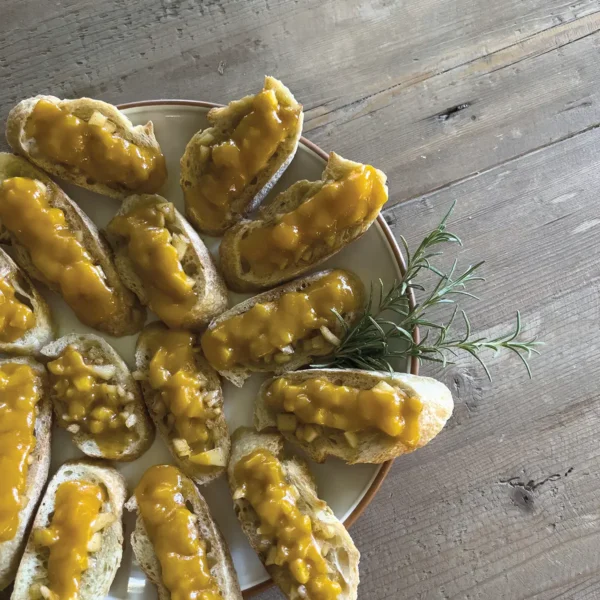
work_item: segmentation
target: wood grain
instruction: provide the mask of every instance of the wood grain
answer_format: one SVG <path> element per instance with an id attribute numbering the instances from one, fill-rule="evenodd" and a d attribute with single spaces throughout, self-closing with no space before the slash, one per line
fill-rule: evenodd
<path id="1" fill-rule="evenodd" d="M 376 164 L 388 173 L 392 196 L 385 214 L 395 233 L 404 235 L 412 246 L 435 225 L 454 199 L 458 203 L 450 225 L 466 242 L 457 253 L 462 265 L 485 259 L 482 301 L 466 303 L 474 328 L 481 333 L 498 333 L 510 328 L 520 308 L 531 333 L 546 340 L 543 356 L 533 361 L 534 379 L 529 381 L 516 359 L 502 355 L 492 365 L 493 385 L 472 360 L 462 358 L 444 371 L 426 365 L 424 372 L 446 381 L 456 397 L 456 410 L 445 432 L 429 446 L 396 462 L 379 495 L 351 530 L 362 553 L 360 598 L 371 600 L 526 599 L 592 599 L 600 597 L 598 444 L 600 349 L 596 334 L 600 317 L 600 168 L 600 0 L 419 0 L 345 0 L 52 0 L 3 0 L 3 34 L 0 43 L 0 119 L 21 98 L 44 92 L 66 97 L 88 95 L 114 102 L 170 97 L 226 101 L 255 90 L 265 72 L 281 77 L 305 105 L 307 136 L 327 150 Z M 257 596 L 261 600 L 282 598 L 274 589 Z"/>
<path id="2" fill-rule="evenodd" d="M 464 359 L 444 371 L 425 365 L 424 372 L 441 378 L 452 390 L 457 404 L 454 416 L 442 436 L 425 449 L 397 461 L 377 500 L 353 528 L 363 550 L 363 595 L 368 598 L 577 598 L 573 590 L 591 585 L 600 565 L 595 547 L 600 543 L 600 520 L 597 509 L 599 453 L 596 447 L 600 412 L 596 382 L 599 371 L 600 342 L 587 332 L 596 328 L 600 314 L 598 265 L 600 225 L 597 205 L 600 138 L 592 131 L 495 168 L 483 175 L 391 210 L 387 215 L 396 233 L 415 243 L 432 227 L 452 200 L 458 202 L 448 228 L 463 237 L 465 247 L 457 254 L 464 265 L 486 258 L 483 271 L 489 280 L 479 286 L 483 300 L 466 303 L 475 329 L 489 334 L 510 330 L 516 309 L 520 309 L 532 335 L 539 335 L 546 343 L 541 358 L 533 360 L 534 379 L 530 382 L 519 362 L 504 354 L 492 367 L 494 381 L 491 385 L 473 360 Z"/>
<path id="3" fill-rule="evenodd" d="M 265 72 L 281 77 L 307 107 L 306 131 L 315 142 L 349 157 L 374 162 L 392 176 L 392 202 L 415 197 L 600 123 L 598 95 L 598 30 L 600 26 L 599 0 L 540 0 L 489 2 L 427 0 L 416 3 L 379 0 L 371 3 L 306 1 L 160 0 L 98 3 L 69 0 L 44 5 L 44 22 L 34 18 L 37 2 L 8 0 L 3 15 L 8 24 L 0 53 L 0 75 L 6 83 L 0 91 L 1 118 L 20 98 L 44 91 L 64 96 L 89 95 L 116 102 L 162 97 L 180 97 L 225 101 L 254 90 Z"/>

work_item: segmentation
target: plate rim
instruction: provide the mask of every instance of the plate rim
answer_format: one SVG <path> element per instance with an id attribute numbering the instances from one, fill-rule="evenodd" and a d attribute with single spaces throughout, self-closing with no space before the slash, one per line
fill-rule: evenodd
<path id="1" fill-rule="evenodd" d="M 380 468 L 368 489 L 354 509 L 343 522 L 345 527 L 349 528 L 365 510 L 375 497 L 388 474 L 394 461 L 393 459 L 381 464 Z M 119 110 L 124 110 L 141 107 L 166 106 L 190 106 L 198 108 L 216 108 L 224 106 L 223 104 L 197 100 L 177 99 L 156 99 L 121 103 L 116 105 Z M 387 241 L 397 262 L 400 272 L 404 275 L 406 271 L 406 262 L 401 249 L 384 218 L 380 212 L 377 217 L 377 222 Z M 270 578 L 247 589 L 242 592 L 244 599 L 273 587 L 274 581 Z M 299 142 L 324 160 L 328 161 L 328 154 L 316 144 L 302 135 Z M 417 357 L 411 356 L 409 373 L 415 375 L 419 374 L 419 362 Z M 416 302 L 413 289 L 409 289 L 407 294 L 410 308 L 414 308 Z M 420 339 L 419 328 L 415 327 L 413 334 L 414 343 L 419 343 Z"/>

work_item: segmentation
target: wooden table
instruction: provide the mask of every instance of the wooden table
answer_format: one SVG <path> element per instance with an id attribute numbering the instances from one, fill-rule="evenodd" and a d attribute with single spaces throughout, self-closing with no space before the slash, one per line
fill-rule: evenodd
<path id="1" fill-rule="evenodd" d="M 293 0 L 3 0 L 0 51 L 0 108 L 2 121 L 17 100 L 45 91 L 64 97 L 89 95 L 117 103 L 152 98 L 195 98 L 224 102 L 255 90 L 265 72 L 282 78 L 306 107 L 305 135 L 325 149 L 381 167 L 390 178 L 391 200 L 384 214 L 395 232 L 414 244 L 436 223 L 453 200 L 459 200 L 450 227 L 465 240 L 458 259 L 465 265 L 484 258 L 487 283 L 479 287 L 483 300 L 466 304 L 474 327 L 486 335 L 509 329 L 519 308 L 530 332 L 547 342 L 542 357 L 533 361 L 534 379 L 530 381 L 516 359 L 503 355 L 492 365 L 493 385 L 474 361 L 464 357 L 444 371 L 425 365 L 422 372 L 441 378 L 453 391 L 457 408 L 445 431 L 431 445 L 396 462 L 380 492 L 351 531 L 362 554 L 360 599 L 600 599 L 599 432 L 600 312 L 600 1 L 596 0 Z M 274 589 L 259 596 L 260 600 L 280 598 Z"/>

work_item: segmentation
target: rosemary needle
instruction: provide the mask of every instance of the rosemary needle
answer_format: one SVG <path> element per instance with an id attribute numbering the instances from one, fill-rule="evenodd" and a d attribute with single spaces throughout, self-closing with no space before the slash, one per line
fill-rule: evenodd
<path id="1" fill-rule="evenodd" d="M 528 360 L 533 354 L 540 354 L 536 347 L 542 344 L 534 339 L 521 341 L 522 322 L 518 311 L 515 326 L 511 332 L 494 338 L 476 337 L 472 332 L 470 322 L 465 312 L 456 305 L 457 296 L 477 297 L 466 289 L 469 284 L 485 280 L 476 274 L 483 262 L 471 266 L 456 276 L 456 260 L 446 274 L 432 264 L 431 260 L 442 253 L 438 248 L 441 244 L 452 243 L 462 245 L 460 238 L 446 229 L 446 223 L 454 208 L 454 202 L 439 225 L 423 239 L 412 255 L 409 250 L 406 240 L 400 236 L 407 258 L 407 268 L 402 278 L 394 283 L 387 292 L 380 279 L 377 303 L 372 288 L 361 318 L 350 326 L 336 313 L 343 330 L 341 341 L 332 354 L 311 365 L 315 368 L 333 367 L 394 371 L 390 361 L 415 356 L 422 360 L 434 361 L 446 366 L 459 351 L 467 352 L 479 362 L 490 380 L 490 372 L 480 353 L 485 350 L 492 350 L 495 356 L 503 348 L 517 355 L 524 365 L 531 378 L 531 372 Z M 427 314 L 436 305 L 454 303 L 454 309 L 446 323 L 437 323 L 427 318 Z M 432 273 L 437 280 L 429 291 L 419 281 L 419 276 L 424 270 Z M 451 330 L 459 312 L 466 331 L 461 335 L 455 336 Z M 407 295 L 410 289 L 416 291 L 421 297 L 414 307 L 410 307 Z M 416 327 L 425 333 L 418 343 L 412 338 Z"/>

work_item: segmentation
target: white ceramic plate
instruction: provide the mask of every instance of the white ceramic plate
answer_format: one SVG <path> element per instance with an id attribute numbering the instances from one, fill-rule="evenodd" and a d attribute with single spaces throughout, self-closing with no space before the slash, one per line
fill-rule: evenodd
<path id="1" fill-rule="evenodd" d="M 206 115 L 209 105 L 201 103 L 166 101 L 130 105 L 123 110 L 135 125 L 153 121 L 157 137 L 166 156 L 169 173 L 168 189 L 165 194 L 183 213 L 183 199 L 179 184 L 179 160 L 188 141 L 196 131 L 207 126 Z M 355 519 L 375 493 L 390 465 L 364 465 L 348 466 L 331 459 L 322 465 L 310 464 L 317 479 L 320 497 L 327 501 L 339 518 L 348 522 Z M 379 278 L 389 283 L 400 275 L 401 255 L 382 218 L 360 239 L 331 259 L 325 266 L 348 268 L 357 273 L 368 287 L 370 283 L 377 285 Z M 261 588 L 268 579 L 268 575 L 246 541 L 235 517 L 226 481 L 221 479 L 201 489 L 230 547 L 242 589 L 248 592 Z M 110 598 L 154 600 L 157 596 L 154 586 L 148 582 L 132 556 L 129 539 L 134 521 L 130 515 L 125 517 L 125 548 L 123 561 L 111 590 Z M 225 413 L 231 431 L 242 425 L 251 426 L 254 395 L 264 377 L 256 375 L 241 390 L 228 383 L 224 383 Z M 282 190 L 299 179 L 319 180 L 326 161 L 324 153 L 308 142 L 302 142 L 294 159 L 272 194 Z M 102 229 L 118 209 L 118 202 L 64 183 L 65 190 Z M 116 466 L 126 478 L 131 493 L 144 471 L 151 465 L 171 462 L 170 454 L 158 435 L 151 449 L 135 462 Z M 72 332 L 93 332 L 80 323 L 57 295 L 42 290 L 49 302 L 59 326 L 60 336 Z M 51 476 L 65 460 L 82 456 L 71 442 L 65 431 L 55 428 L 52 444 Z M 106 337 L 132 368 L 136 336 L 112 338 Z M 205 241 L 216 257 L 219 239 L 204 237 Z M 249 296 L 231 294 L 232 305 Z"/>

